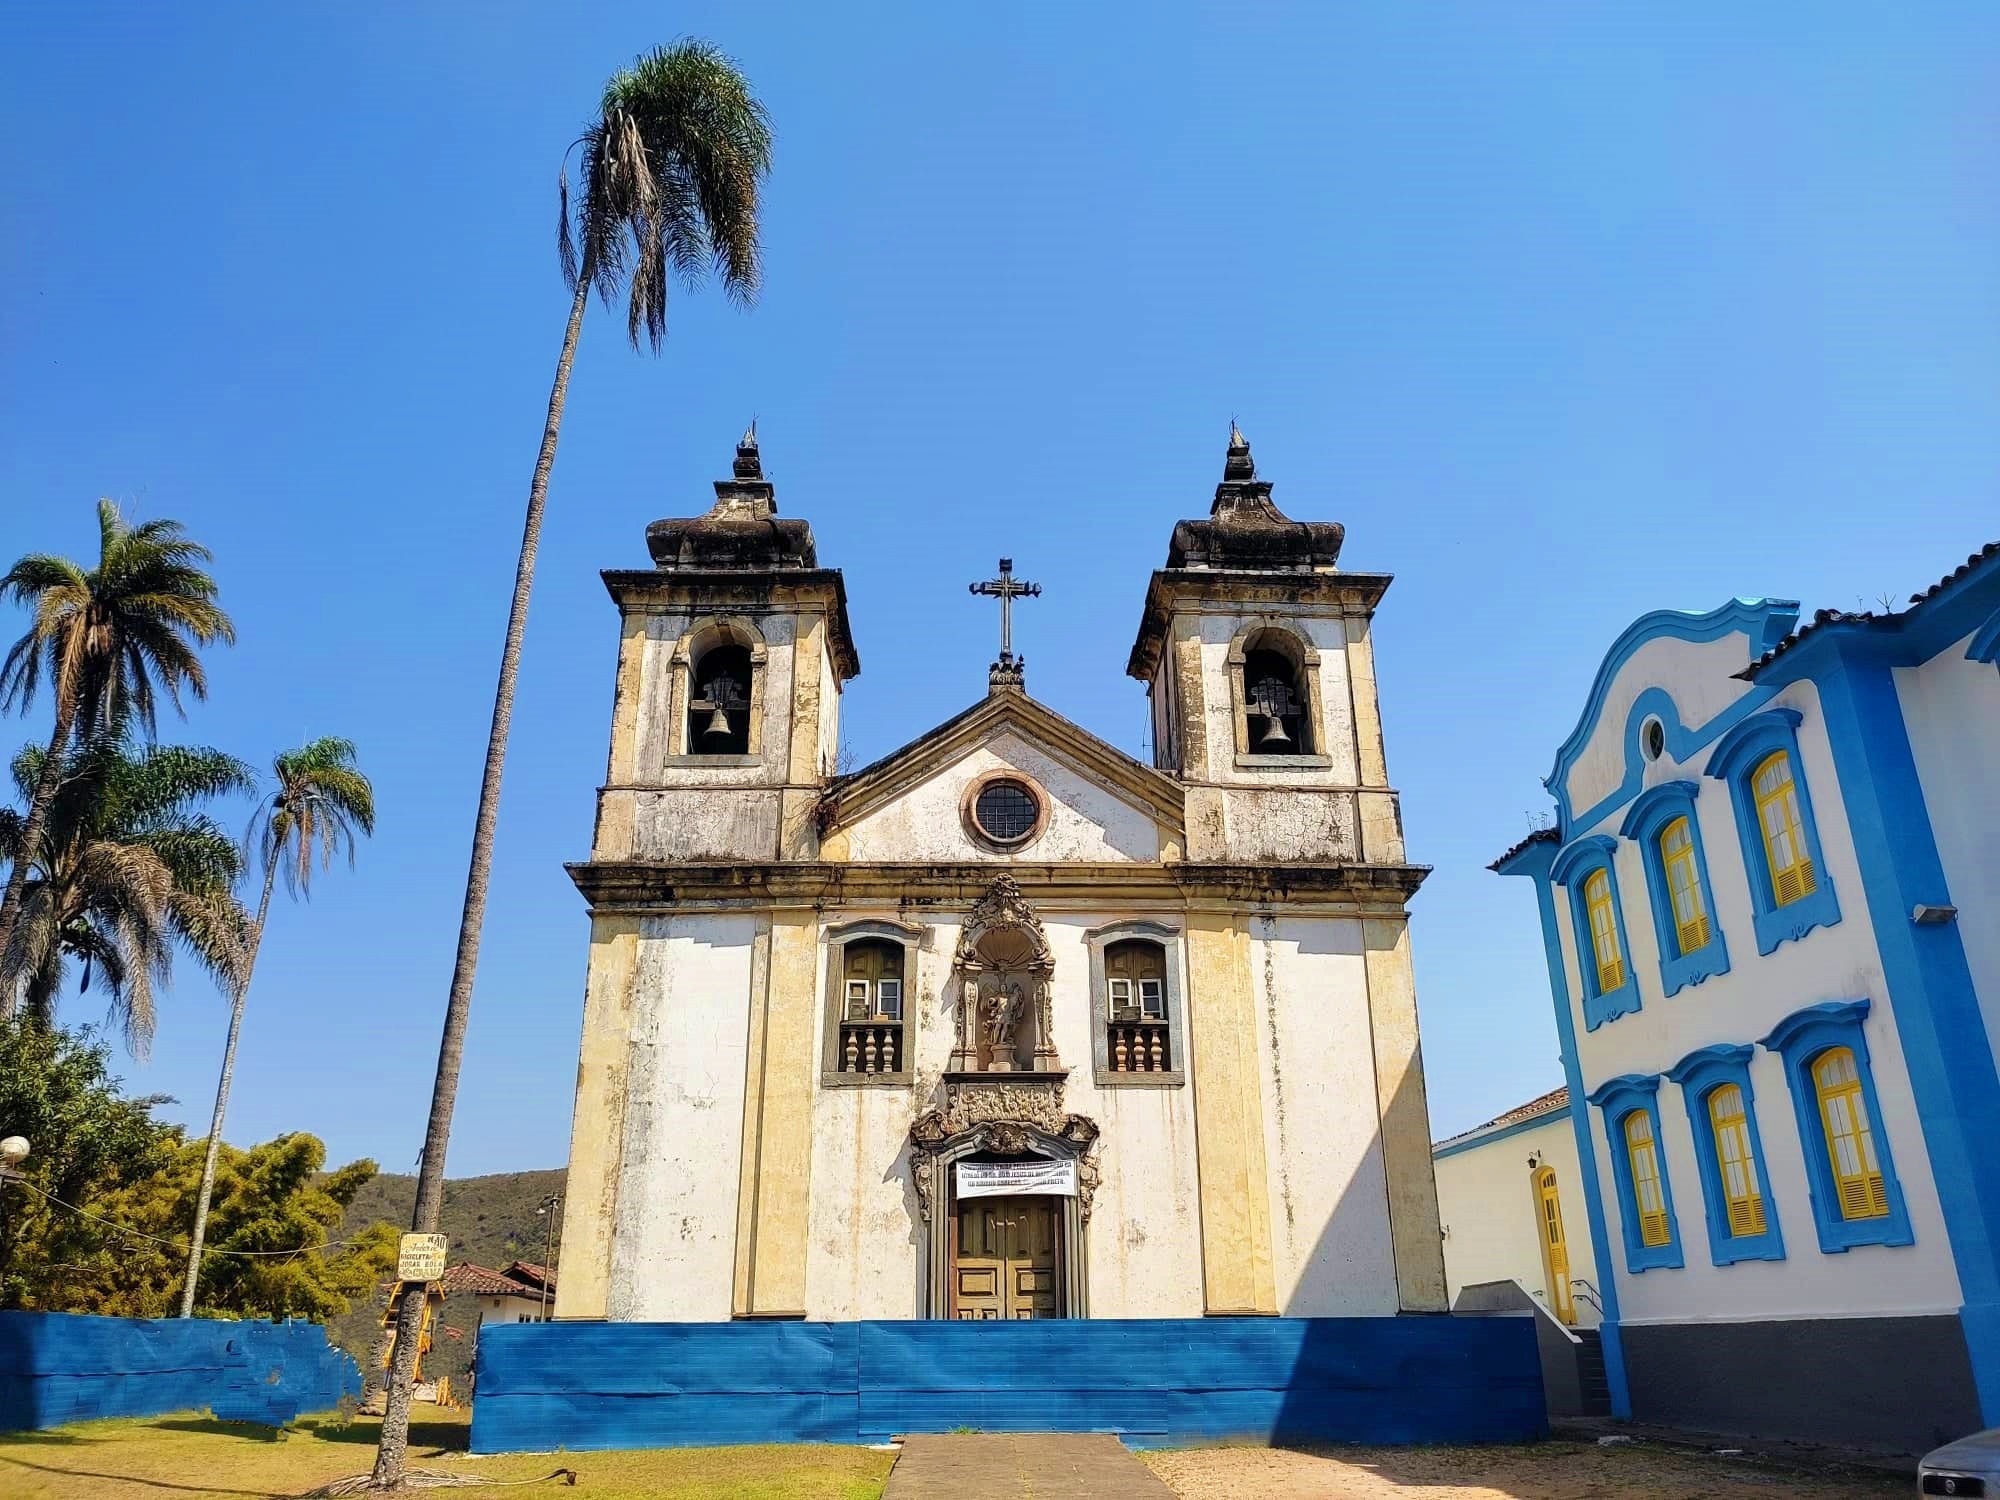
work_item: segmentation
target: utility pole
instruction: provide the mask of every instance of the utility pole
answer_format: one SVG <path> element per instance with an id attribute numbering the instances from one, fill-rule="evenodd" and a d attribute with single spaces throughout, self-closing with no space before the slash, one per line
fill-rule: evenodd
<path id="1" fill-rule="evenodd" d="M 549 1300 L 550 1290 L 548 1280 L 551 1270 L 551 1258 L 553 1247 L 553 1231 L 563 1199 L 561 1193 L 551 1193 L 545 1197 L 537 1211 L 538 1215 L 545 1218 L 545 1251 L 542 1265 L 540 1321 L 545 1322 L 549 1321 Z"/>

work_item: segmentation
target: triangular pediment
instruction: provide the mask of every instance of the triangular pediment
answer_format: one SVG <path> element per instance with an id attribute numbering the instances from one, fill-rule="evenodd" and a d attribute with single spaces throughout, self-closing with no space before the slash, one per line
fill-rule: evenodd
<path id="1" fill-rule="evenodd" d="M 854 860 L 946 857 L 948 852 L 1006 858 L 1010 850 L 948 849 L 966 837 L 960 805 L 984 780 L 1016 772 L 1047 797 L 1051 814 L 1047 834 L 1018 850 L 1018 858 L 1039 862 L 1069 859 L 1159 859 L 1167 842 L 1179 843 L 1184 834 L 1183 791 L 1178 781 L 1147 766 L 1020 691 L 1001 690 L 864 769 L 840 779 L 826 794 L 822 825 L 826 837 L 847 831 Z"/>

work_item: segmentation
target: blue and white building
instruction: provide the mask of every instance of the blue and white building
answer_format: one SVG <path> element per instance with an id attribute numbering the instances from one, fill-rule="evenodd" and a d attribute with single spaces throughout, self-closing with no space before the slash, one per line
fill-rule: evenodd
<path id="1" fill-rule="evenodd" d="M 1507 852 L 1493 868 L 1533 881 L 1562 1049 L 1614 1410 L 1641 1420 L 1775 1436 L 1878 1442 L 1915 1450 L 2000 1421 L 2000 727 L 2000 544 L 1991 545 L 1895 614 L 1820 613 L 1802 627 L 1789 600 L 1733 600 L 1705 614 L 1644 614 L 1614 641 L 1547 779 L 1556 824 Z"/>

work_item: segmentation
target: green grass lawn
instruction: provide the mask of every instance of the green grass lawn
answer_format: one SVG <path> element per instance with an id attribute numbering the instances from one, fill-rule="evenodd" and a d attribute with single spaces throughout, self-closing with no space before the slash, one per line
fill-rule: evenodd
<path id="1" fill-rule="evenodd" d="M 309 1417 L 280 1434 L 191 1414 L 89 1423 L 44 1432 L 0 1434 L 0 1496 L 20 1500 L 195 1500 L 199 1497 L 290 1497 L 371 1467 L 379 1424 L 374 1418 Z M 419 1406 L 411 1430 L 411 1466 L 518 1480 L 537 1478 L 560 1466 L 579 1471 L 576 1488 L 553 1484 L 429 1491 L 438 1496 L 491 1494 L 511 1500 L 599 1497 L 603 1500 L 691 1500 L 719 1495 L 752 1500 L 878 1500 L 893 1456 L 865 1449 L 827 1446 L 769 1446 L 468 1458 L 466 1418 L 452 1411 Z"/>

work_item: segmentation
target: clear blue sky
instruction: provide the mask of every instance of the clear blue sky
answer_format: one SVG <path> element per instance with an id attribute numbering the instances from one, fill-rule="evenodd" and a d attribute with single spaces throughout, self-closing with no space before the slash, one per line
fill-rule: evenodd
<path id="1" fill-rule="evenodd" d="M 1173 520 L 1206 512 L 1234 414 L 1291 515 L 1344 521 L 1349 566 L 1398 575 L 1377 622 L 1381 693 L 1412 858 L 1437 867 L 1416 903 L 1416 956 L 1435 1130 L 1466 1128 L 1560 1078 L 1531 891 L 1483 868 L 1517 837 L 1609 638 L 1643 610 L 1767 593 L 1844 607 L 1933 582 L 2000 524 L 2000 12 L 1988 5 L 1484 5 L 1351 7 L 825 6 L 37 6 L 15 14 L 0 75 L 0 123 L 14 144 L 0 238 L 0 553 L 89 550 L 97 496 L 183 521 L 210 546 L 242 643 L 212 658 L 213 698 L 162 732 L 251 757 L 329 731 L 354 737 L 379 788 L 381 833 L 305 907 L 277 910 L 255 986 L 229 1134 L 241 1142 L 298 1127 L 407 1171 L 420 1145 L 520 511 L 565 308 L 552 250 L 556 164 L 609 70 L 683 31 L 737 55 L 776 119 L 765 298 L 747 315 L 708 295 L 676 298 L 665 358 L 635 357 L 612 317 L 590 315 L 552 489 L 451 1166 L 454 1176 L 565 1160 L 587 924 L 561 862 L 586 855 L 606 736 L 617 622 L 596 570 L 645 565 L 645 523 L 702 509 L 753 412 L 783 510 L 813 522 L 822 559 L 845 570 L 864 669 L 843 704 L 846 737 L 863 762 L 958 711 L 983 691 L 994 611 L 965 592 L 1006 551 L 1047 593 L 1017 617 L 1035 694 L 1136 754 L 1145 700 L 1122 667 Z M 225 1020 L 220 998 L 190 970 L 164 1005 L 154 1060 L 127 1075 L 205 1120 Z M 45 712 L 3 729 L 8 744 L 47 734 Z"/>

